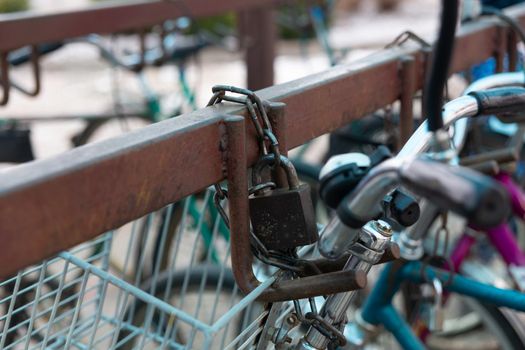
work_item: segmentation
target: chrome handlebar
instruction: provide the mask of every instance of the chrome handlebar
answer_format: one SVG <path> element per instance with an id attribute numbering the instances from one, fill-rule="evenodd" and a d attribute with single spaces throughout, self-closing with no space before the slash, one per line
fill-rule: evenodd
<path id="1" fill-rule="evenodd" d="M 351 194 L 347 196 L 338 209 L 338 215 L 322 232 L 318 245 L 320 253 L 328 258 L 334 259 L 340 257 L 355 241 L 359 234 L 359 229 L 368 221 L 376 218 L 381 214 L 380 203 L 385 195 L 400 184 L 406 186 L 417 194 L 436 202 L 444 209 L 451 209 L 465 216 L 480 226 L 490 226 L 503 219 L 508 210 L 505 205 L 505 192 L 489 178 L 463 168 L 453 168 L 447 165 L 420 159 L 415 157 L 428 150 L 433 135 L 426 130 L 425 122 L 415 132 L 396 157 L 382 163 L 370 171 Z M 450 137 L 454 144 L 461 147 L 466 127 L 466 118 L 475 116 L 482 112 L 479 96 L 466 95 L 449 102 L 444 107 L 443 115 L 445 126 L 450 126 L 458 121 L 465 121 L 464 127 L 456 125 L 456 132 L 462 137 Z M 506 73 L 478 81 L 467 89 L 466 93 L 470 93 L 482 87 L 490 87 L 519 84 L 523 84 L 524 78 L 523 73 Z M 525 106 L 525 89 L 520 89 L 520 100 Z M 464 198 L 469 198 L 466 204 Z M 432 170 L 427 170 L 430 165 Z"/>
<path id="2" fill-rule="evenodd" d="M 466 136 L 468 119 L 465 118 L 474 116 L 479 112 L 476 99 L 467 94 L 477 91 L 509 86 L 523 86 L 525 83 L 525 74 L 522 72 L 513 72 L 511 73 L 502 73 L 493 75 L 480 79 L 473 83 L 465 90 L 464 95 L 445 104 L 443 112 L 444 125 L 446 129 L 453 125 L 455 130 L 449 130 L 453 144 L 453 148 L 457 150 L 461 150 Z M 401 157 L 413 155 L 426 152 L 432 136 L 427 127 L 427 123 L 425 120 L 414 133 L 397 155 Z"/>

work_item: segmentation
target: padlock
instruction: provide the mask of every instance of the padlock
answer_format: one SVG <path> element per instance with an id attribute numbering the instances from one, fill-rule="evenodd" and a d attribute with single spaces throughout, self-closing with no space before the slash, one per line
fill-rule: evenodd
<path id="1" fill-rule="evenodd" d="M 314 208 L 312 201 L 310 188 L 309 184 L 300 184 L 295 168 L 289 159 L 281 155 L 279 165 L 284 170 L 288 184 L 288 188 L 268 189 L 256 192 L 250 199 L 250 215 L 253 231 L 267 249 L 283 251 L 311 244 L 318 240 L 318 233 Z M 275 166 L 275 154 L 269 154 L 262 157 L 252 169 L 252 186 L 255 187 L 262 184 L 262 172 L 266 167 Z"/>
<path id="2" fill-rule="evenodd" d="M 425 323 L 429 331 L 434 332 L 438 332 L 443 330 L 444 317 L 443 312 L 443 289 L 442 282 L 438 278 L 434 278 L 431 284 L 426 284 L 422 285 L 423 306 L 422 314 L 424 323 Z M 427 301 L 431 299 L 431 302 Z"/>

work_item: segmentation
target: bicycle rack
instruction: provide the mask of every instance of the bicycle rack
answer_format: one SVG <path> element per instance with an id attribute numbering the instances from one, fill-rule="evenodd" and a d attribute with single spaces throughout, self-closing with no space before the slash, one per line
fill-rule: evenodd
<path id="1" fill-rule="evenodd" d="M 4 298 L 3 303 L 13 311 L 23 282 L 30 281 L 35 298 L 60 302 L 61 298 L 41 290 L 41 286 L 62 292 L 64 288 L 45 285 L 44 281 L 67 281 L 71 273 L 81 294 L 68 309 L 65 328 L 45 319 L 39 328 L 66 332 L 63 342 L 82 340 L 93 343 L 101 338 L 97 325 L 101 319 L 115 336 L 123 325 L 145 339 L 160 336 L 147 325 L 135 324 L 124 318 L 126 308 L 117 306 L 115 313 L 105 318 L 104 303 L 113 299 L 104 297 L 107 285 L 148 305 L 154 318 L 180 322 L 206 337 L 207 344 L 211 344 L 215 335 L 251 306 L 256 299 L 272 302 L 338 293 L 365 287 L 366 278 L 361 271 L 340 272 L 346 257 L 336 261 L 321 259 L 311 261 L 315 266 L 298 279 L 282 280 L 270 275 L 258 275 L 252 266 L 253 258 L 249 237 L 250 231 L 247 179 L 247 170 L 257 159 L 257 144 L 252 126 L 243 117 L 244 109 L 224 103 L 156 124 L 118 138 L 82 147 L 50 159 L 34 162 L 0 174 L 0 235 L 4 255 L 0 268 L 0 278 L 16 275 L 0 284 L 12 290 L 12 298 Z M 230 281 L 237 292 L 232 274 L 241 290 L 248 295 L 228 309 L 216 320 L 204 322 L 143 287 L 139 278 L 132 283 L 125 273 L 118 277 L 109 262 L 91 262 L 70 252 L 60 252 L 83 242 L 92 247 L 104 242 L 108 254 L 115 233 L 100 234 L 119 227 L 129 235 L 130 225 L 125 225 L 146 215 L 144 220 L 155 219 L 156 211 L 227 178 L 231 227 L 229 248 L 225 248 L 223 269 L 229 268 L 227 258 L 231 259 Z M 259 91 L 258 96 L 271 102 L 268 115 L 283 152 L 397 101 L 401 104 L 401 143 L 412 132 L 413 96 L 422 86 L 429 50 L 397 47 L 349 65 L 336 67 L 326 72 Z M 465 27 L 458 36 L 457 47 L 463 54 L 454 58 L 453 72 L 468 70 L 473 64 L 495 56 L 498 69 L 502 69 L 506 52 L 513 53 L 516 38 L 504 27 L 489 19 Z M 0 86 L 4 88 L 1 102 L 7 103 L 11 87 L 7 53 L 14 48 L 0 41 Z M 263 310 L 247 329 L 233 339 L 229 348 L 239 348 L 257 336 L 268 310 Z M 37 54 L 32 57 L 35 86 L 29 93 L 37 93 L 41 85 Z M 22 308 L 32 321 L 39 311 L 21 297 Z M 77 317 L 92 303 L 98 308 L 93 318 Z M 525 24 L 525 5 L 508 11 Z M 392 245 L 382 262 L 399 258 L 398 246 Z M 518 144 L 498 156 L 511 160 L 515 158 Z M 48 264 L 64 267 L 63 272 L 46 276 Z M 8 332 L 10 312 L 0 320 Z M 185 265 L 176 265 L 173 257 L 173 267 L 186 272 L 192 270 Z M 194 227 L 177 223 L 190 234 L 196 233 Z M 31 343 L 31 320 L 24 339 Z M 160 233 L 156 226 L 143 237 L 156 237 L 151 232 Z M 181 344 L 176 338 L 164 337 L 165 341 Z M 213 286 L 218 291 L 222 282 L 219 278 Z M 77 332 L 87 334 L 81 339 L 72 335 Z M 40 36 L 55 40 L 48 31 Z M 162 252 L 179 252 L 170 246 Z M 125 5 L 128 10 L 145 5 Z M 80 13 L 78 19 L 93 14 Z M 91 287 L 87 280 L 99 282 Z M 115 241 L 116 254 L 121 246 Z M 166 9 L 166 3 L 154 8 Z M 32 276 L 32 280 L 21 280 L 25 276 Z M 0 20 L 0 34 L 5 28 Z M 98 292 L 86 293 L 90 287 Z M 64 310 L 53 308 L 59 315 Z M 210 199 L 210 190 L 203 197 Z M 9 333 L 18 331 L 14 325 Z M 195 243 L 201 237 L 193 235 Z M 200 217 L 207 216 L 204 208 Z M 33 278 L 40 270 L 40 278 Z"/>
<path id="2" fill-rule="evenodd" d="M 11 85 L 9 81 L 9 65 L 7 55 L 8 57 L 8 52 L 0 52 L 0 72 L 1 76 L 0 77 L 1 81 L 0 83 L 2 87 L 3 95 L 2 93 L 2 98 L 0 101 L 0 106 L 6 105 L 8 103 L 10 90 Z"/>
<path id="3" fill-rule="evenodd" d="M 6 105 L 9 101 L 10 93 L 10 89 L 13 88 L 28 96 L 35 97 L 41 92 L 41 72 L 38 49 L 36 45 L 31 45 L 31 57 L 30 59 L 34 84 L 32 89 L 28 89 L 10 79 L 9 68 L 8 52 L 4 52 L 0 53 L 0 61 L 1 69 L 0 76 L 1 82 L 0 82 L 3 92 L 2 98 L 0 101 L 0 106 Z"/>
<path id="4" fill-rule="evenodd" d="M 0 175 L 0 223 L 6 258 L 0 269 L 0 276 L 5 277 L 21 268 L 139 217 L 180 199 L 222 179 L 226 165 L 223 161 L 227 151 L 235 155 L 236 163 L 229 159 L 231 185 L 241 191 L 238 178 L 243 179 L 245 168 L 254 162 L 255 147 L 241 134 L 246 131 L 239 121 L 228 123 L 230 131 L 228 151 L 220 150 L 215 143 L 220 141 L 225 123 L 216 114 L 241 114 L 241 109 L 230 106 L 219 106 L 201 110 L 121 137 L 118 142 L 110 141 L 69 152 L 56 158 L 30 164 Z M 287 103 L 286 126 L 294 125 L 293 132 L 277 125 L 276 130 L 288 149 L 292 148 L 400 99 L 403 99 L 404 121 L 410 119 L 410 93 L 421 88 L 427 59 L 425 51 L 418 48 L 395 48 L 347 66 L 334 67 L 327 72 L 259 91 L 262 98 Z M 452 72 L 464 71 L 476 63 L 495 56 L 500 68 L 509 45 L 509 30 L 492 20 L 483 20 L 471 25 L 465 25 L 457 37 L 457 46 L 463 55 L 455 57 Z M 2 102 L 9 98 L 7 52 L 15 47 L 13 38 L 7 38 L 0 45 L 1 84 L 4 88 Z M 234 209 L 234 219 L 242 227 L 236 228 L 236 235 L 246 234 L 245 199 L 234 195 L 232 201 L 241 208 Z M 37 211 L 28 219 L 25 210 L 50 198 L 58 198 L 43 211 Z M 192 162 L 198 165 L 190 169 L 186 165 L 190 155 L 185 153 L 198 140 L 204 152 L 191 153 Z M 525 23 L 525 6 L 521 5 L 508 10 L 508 14 Z M 27 23 L 22 19 L 7 23 L 0 22 L 0 32 Z M 242 243 L 235 254 L 236 262 L 251 254 Z M 242 282 L 247 291 L 258 283 L 251 276 Z M 87 206 L 78 205 L 79 188 L 87 197 L 83 199 Z M 94 13 L 74 13 L 75 18 L 91 18 Z M 53 40 L 50 32 L 41 32 L 38 37 Z M 23 255 L 17 243 L 21 240 L 27 242 Z M 191 170 L 203 172 L 204 176 L 197 178 L 191 176 Z M 139 164 L 150 167 L 147 171 L 136 171 Z M 19 39 L 29 40 L 27 34 L 19 32 Z M 115 183 L 115 173 L 126 182 Z M 86 219 L 104 215 L 104 221 Z M 156 4 L 163 12 L 168 4 Z M 405 125 L 405 135 L 412 127 Z M 86 176 L 96 180 L 85 182 Z M 154 167 L 164 167 L 161 172 Z M 60 222 L 50 220 L 60 217 Z M 48 24 L 50 18 L 42 18 Z"/>

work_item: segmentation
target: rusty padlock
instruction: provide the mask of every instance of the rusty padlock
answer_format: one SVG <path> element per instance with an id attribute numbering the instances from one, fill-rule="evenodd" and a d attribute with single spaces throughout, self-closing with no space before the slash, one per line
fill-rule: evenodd
<path id="1" fill-rule="evenodd" d="M 295 168 L 289 159 L 281 155 L 278 166 L 284 170 L 288 184 L 288 188 L 267 189 L 256 192 L 249 200 L 251 222 L 254 233 L 269 250 L 278 250 L 283 251 L 314 243 L 318 240 L 318 233 L 314 208 L 311 197 L 310 186 L 306 184 L 300 184 Z M 252 169 L 252 186 L 262 185 L 262 172 L 266 167 L 276 166 L 275 154 L 269 154 L 262 157 Z"/>

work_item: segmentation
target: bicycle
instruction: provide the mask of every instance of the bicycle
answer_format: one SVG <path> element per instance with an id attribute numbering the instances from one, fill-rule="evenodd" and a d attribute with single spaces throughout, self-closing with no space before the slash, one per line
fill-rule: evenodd
<path id="1" fill-rule="evenodd" d="M 147 343 L 157 346 L 180 348 L 189 347 L 191 343 L 182 344 L 178 341 L 175 326 L 179 323 L 184 323 L 192 327 L 191 332 L 202 332 L 205 336 L 203 346 L 211 347 L 214 333 L 219 329 L 224 329 L 238 311 L 246 307 L 277 279 L 289 278 L 290 274 L 282 271 L 264 281 L 260 286 L 229 313 L 212 325 L 201 323 L 189 315 L 154 297 L 155 291 L 146 292 L 135 285 L 111 275 L 104 269 L 84 261 L 68 253 L 61 253 L 59 258 L 82 271 L 82 277 L 78 279 L 78 291 L 79 296 L 70 326 L 65 329 L 66 336 L 57 336 L 53 338 L 56 346 L 76 344 L 80 347 L 106 346 L 106 348 L 120 346 L 128 340 L 119 341 L 118 331 L 124 327 L 137 337 L 141 348 Z M 380 170 L 391 170 L 394 180 L 399 174 L 404 182 L 414 187 L 416 192 L 432 198 L 445 208 L 451 207 L 487 224 L 487 218 L 480 215 L 478 210 L 488 210 L 492 206 L 491 195 L 501 199 L 504 191 L 488 179 L 477 174 L 424 160 L 409 160 L 404 164 L 410 169 L 399 169 L 394 162 L 381 163 L 374 174 L 370 173 L 363 184 L 361 190 L 369 188 L 366 181 L 379 179 Z M 468 189 L 488 201 L 480 205 L 460 202 L 451 192 L 440 193 L 428 192 L 428 184 L 423 181 L 409 176 L 411 170 L 425 169 L 427 166 L 459 181 Z M 373 237 L 365 243 L 373 243 L 370 260 L 377 259 L 390 240 L 391 231 L 386 223 L 374 221 L 366 227 L 370 236 L 363 235 L 358 243 L 363 247 L 363 239 Z M 266 324 L 270 327 L 275 323 L 268 321 L 276 312 L 264 312 L 228 345 L 231 349 L 248 336 L 242 347 L 247 347 L 260 342 L 259 334 L 265 330 L 258 325 L 266 320 Z M 128 297 L 138 298 L 147 304 L 145 327 L 137 327 L 124 319 Z M 313 332 L 322 330 L 328 332 L 323 336 L 331 342 L 339 341 L 337 330 L 322 322 L 315 314 L 316 304 L 314 299 L 311 305 L 314 315 L 298 314 Z M 360 200 L 367 199 L 368 203 L 376 204 L 382 200 L 381 190 L 385 188 L 379 188 L 352 202 L 351 209 L 356 209 L 367 218 L 377 212 L 375 206 L 359 208 Z M 86 298 L 89 303 L 88 282 L 94 276 L 99 282 L 96 289 L 100 292 L 92 301 L 97 310 L 90 319 L 77 317 L 86 308 Z M 108 284 L 118 288 L 120 295 L 115 312 L 109 315 L 104 309 Z M 319 247 L 323 246 L 328 238 L 338 236 L 330 235 L 330 230 L 345 229 L 335 221 L 325 231 Z M 505 213 L 489 211 L 490 223 L 502 220 Z M 154 318 L 167 320 L 154 325 L 159 332 L 151 332 Z M 98 332 L 105 327 L 111 327 L 106 335 Z M 340 237 L 339 242 L 348 241 L 348 237 Z M 151 282 L 150 288 L 156 289 L 156 283 Z M 40 302 L 40 297 L 35 297 L 35 305 Z M 357 260 L 353 257 L 350 265 L 354 265 Z M 445 183 L 451 179 L 442 178 Z M 50 344 L 45 341 L 39 345 Z M 58 294 L 62 290 L 59 285 Z M 473 185 L 479 186 L 473 190 Z M 107 338 L 109 342 L 104 343 Z"/>
<path id="2" fill-rule="evenodd" d="M 354 255 L 357 264 L 361 264 L 366 272 L 370 267 L 370 262 L 364 257 L 363 253 L 357 254 L 354 247 L 355 243 L 359 236 L 355 231 L 376 215 L 377 209 L 373 207 L 385 193 L 398 181 L 397 176 L 404 177 L 403 172 L 408 170 L 393 162 L 387 161 L 376 168 L 362 180 L 356 189 L 349 195 L 338 209 L 339 217 L 329 224 L 320 241 L 320 250 L 326 256 L 335 258 L 349 249 Z M 405 278 L 421 283 L 427 282 L 425 276 L 431 272 L 431 278 L 439 276 L 441 281 L 450 281 L 446 288 L 480 297 L 484 294 L 478 290 L 493 290 L 488 286 L 484 285 L 455 276 L 450 280 L 443 278 L 451 275 L 444 272 L 438 272 L 427 266 L 421 267 L 420 263 L 409 263 L 398 270 L 406 272 L 398 272 L 396 263 L 389 263 L 366 304 L 362 313 L 361 329 L 372 334 L 371 324 L 376 325 L 382 323 L 391 331 L 400 343 L 407 348 L 418 348 L 423 347 L 412 333 L 410 329 L 393 309 L 390 300 L 399 287 L 399 280 Z M 325 303 L 321 312 L 323 317 L 332 324 L 340 325 L 350 301 L 356 292 L 349 293 L 331 296 Z M 325 333 L 310 327 L 295 349 L 325 348 L 329 344 L 337 343 Z M 420 128 L 405 147 L 398 157 L 410 155 L 424 150 L 430 140 L 429 133 L 425 135 L 424 129 Z M 484 296 L 491 300 L 523 311 L 523 295 L 517 292 L 497 290 L 492 296 L 498 293 L 502 297 L 498 299 Z M 454 101 L 450 106 L 451 114 L 454 115 L 454 107 L 458 108 L 455 113 L 461 114 L 461 110 L 469 116 L 475 115 L 479 112 L 477 99 L 470 98 L 470 106 L 465 107 L 465 97 L 462 101 Z M 445 179 L 433 179 L 434 175 L 411 169 L 417 175 L 408 175 L 409 181 L 412 186 L 417 182 L 416 176 L 423 176 L 432 181 L 441 182 L 439 188 L 446 191 Z M 345 220 L 346 225 L 357 228 L 353 230 L 343 225 L 334 224 L 340 220 Z M 453 281 L 459 281 L 458 285 L 462 283 L 471 287 L 458 288 Z M 381 175 L 398 172 L 388 177 L 381 182 Z M 368 233 L 372 232 L 368 223 L 363 230 Z M 439 123 L 434 120 L 434 130 L 439 129 Z M 425 185 L 420 182 L 418 190 L 424 190 Z M 499 108 L 495 104 L 494 113 Z M 359 208 L 358 203 L 366 207 Z M 384 289 L 385 285 L 393 287 Z M 444 199 L 438 205 L 443 205 Z M 455 190 L 462 190 L 457 186 Z M 368 212 L 373 209 L 373 214 Z M 367 236 L 361 231 L 361 235 Z"/>
<path id="3" fill-rule="evenodd" d="M 85 144 L 96 139 L 104 138 L 128 131 L 138 126 L 142 126 L 179 115 L 182 111 L 195 108 L 195 98 L 187 80 L 185 68 L 188 60 L 197 55 L 203 48 L 217 43 L 204 34 L 191 36 L 178 34 L 175 27 L 168 32 L 169 23 L 163 25 L 163 29 L 158 47 L 146 48 L 144 42 L 145 38 L 144 34 L 139 35 L 142 43 L 142 50 L 137 53 L 130 52 L 120 56 L 111 49 L 101 36 L 92 35 L 63 42 L 39 45 L 30 49 L 24 48 L 11 52 L 7 60 L 11 66 L 19 66 L 31 62 L 34 72 L 36 91 L 30 91 L 9 77 L 8 85 L 27 95 L 32 96 L 36 95 L 40 89 L 40 65 L 39 60 L 41 56 L 48 55 L 69 45 L 77 43 L 92 46 L 98 50 L 103 60 L 107 62 L 113 69 L 112 76 L 113 81 L 112 94 L 113 111 L 106 114 L 80 115 L 38 118 L 27 117 L 12 119 L 3 119 L 2 124 L 5 145 L 15 144 L 18 148 L 5 152 L 4 161 L 17 162 L 23 162 L 35 159 L 31 147 L 29 129 L 27 125 L 37 122 L 46 122 L 72 120 L 81 120 L 86 123 L 81 130 L 71 137 L 71 144 L 75 147 Z M 160 95 L 153 90 L 148 82 L 144 73 L 144 68 L 173 64 L 177 72 L 177 83 L 180 88 L 182 99 L 168 112 Z M 129 103 L 123 103 L 116 74 L 116 69 L 121 69 L 134 75 L 139 85 L 143 100 L 137 107 Z M 118 122 L 117 129 L 110 133 L 113 120 Z"/>

